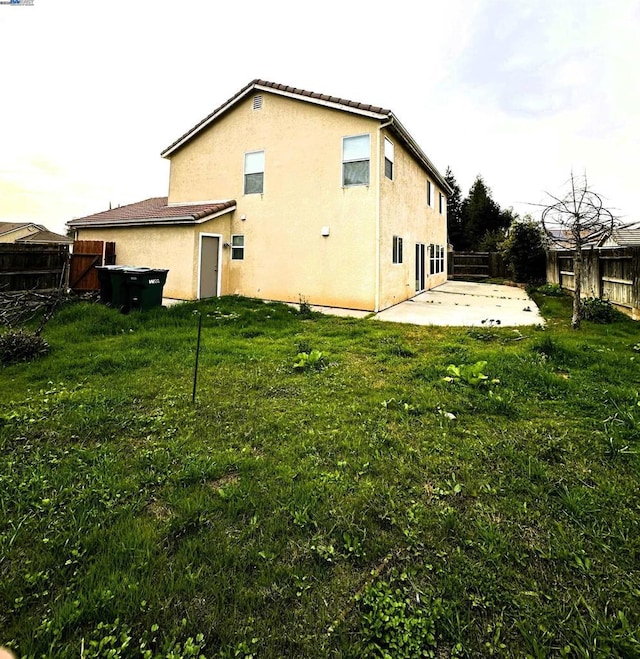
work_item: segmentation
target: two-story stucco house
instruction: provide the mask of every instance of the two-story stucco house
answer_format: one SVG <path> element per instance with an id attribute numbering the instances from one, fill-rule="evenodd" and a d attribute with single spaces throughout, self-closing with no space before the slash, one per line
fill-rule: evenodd
<path id="1" fill-rule="evenodd" d="M 312 304 L 375 311 L 390 307 L 446 280 L 446 201 L 451 189 L 402 124 L 390 110 L 255 79 L 163 151 L 161 155 L 170 160 L 169 198 L 155 198 L 71 221 L 77 239 L 116 241 L 117 263 L 170 269 L 164 291 L 166 297 L 193 299 L 228 294 L 294 302 L 304 299 Z"/>

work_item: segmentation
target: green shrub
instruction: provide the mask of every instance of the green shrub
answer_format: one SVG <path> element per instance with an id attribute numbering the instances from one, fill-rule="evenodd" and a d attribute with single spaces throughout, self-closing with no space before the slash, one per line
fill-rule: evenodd
<path id="1" fill-rule="evenodd" d="M 609 301 L 599 298 L 585 298 L 581 303 L 582 317 L 586 320 L 597 323 L 604 324 L 613 323 L 619 316 L 619 312 L 613 307 Z"/>
<path id="2" fill-rule="evenodd" d="M 515 220 L 511 225 L 508 236 L 501 246 L 501 250 L 515 281 L 529 283 L 545 281 L 546 277 L 546 262 L 545 239 L 542 227 L 528 216 L 524 218 Z"/>
<path id="3" fill-rule="evenodd" d="M 10 331 L 0 336 L 0 362 L 4 365 L 20 362 L 29 361 L 38 357 L 45 355 L 49 352 L 49 345 L 43 338 L 38 335 L 21 330 Z"/>
<path id="4" fill-rule="evenodd" d="M 527 287 L 527 294 L 536 293 L 540 293 L 549 296 L 553 296 L 560 297 L 566 295 L 565 291 L 562 288 L 559 284 L 553 283 L 549 283 L 538 286 L 531 286 L 531 288 Z"/>

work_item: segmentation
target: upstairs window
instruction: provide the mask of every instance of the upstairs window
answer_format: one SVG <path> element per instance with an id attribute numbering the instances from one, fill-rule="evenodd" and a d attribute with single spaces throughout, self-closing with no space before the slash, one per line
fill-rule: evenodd
<path id="1" fill-rule="evenodd" d="M 444 214 L 445 210 L 445 198 L 443 194 L 439 192 L 439 212 L 440 214 Z"/>
<path id="2" fill-rule="evenodd" d="M 430 180 L 427 180 L 427 204 L 429 207 L 433 207 L 434 203 L 433 185 L 432 184 Z"/>
<path id="3" fill-rule="evenodd" d="M 342 155 L 343 167 L 342 165 L 343 174 L 342 178 L 344 187 L 352 186 L 369 185 L 370 177 L 370 134 L 343 138 L 343 151 Z"/>
<path id="4" fill-rule="evenodd" d="M 393 236 L 392 261 L 395 264 L 399 264 L 403 263 L 403 238 L 399 236 Z"/>
<path id="5" fill-rule="evenodd" d="M 232 235 L 231 239 L 231 260 L 244 260 L 245 239 L 244 235 Z"/>
<path id="6" fill-rule="evenodd" d="M 265 160 L 264 155 L 264 151 L 256 151 L 245 154 L 244 169 L 244 194 L 262 194 L 264 187 L 264 166 Z"/>
<path id="7" fill-rule="evenodd" d="M 394 158 L 394 144 L 386 138 L 384 140 L 384 157 L 385 175 L 388 179 L 393 180 Z"/>

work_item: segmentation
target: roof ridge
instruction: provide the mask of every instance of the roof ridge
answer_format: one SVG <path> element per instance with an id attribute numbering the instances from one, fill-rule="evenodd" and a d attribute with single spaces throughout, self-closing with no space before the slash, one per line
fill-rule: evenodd
<path id="1" fill-rule="evenodd" d="M 264 80 L 259 78 L 255 78 L 236 93 L 221 104 L 161 152 L 161 157 L 166 157 L 174 150 L 191 139 L 217 115 L 230 108 L 253 88 L 260 87 L 266 87 L 273 90 L 296 95 L 301 97 L 347 107 L 376 114 L 391 115 L 391 110 L 382 107 L 341 98 L 286 85 Z"/>

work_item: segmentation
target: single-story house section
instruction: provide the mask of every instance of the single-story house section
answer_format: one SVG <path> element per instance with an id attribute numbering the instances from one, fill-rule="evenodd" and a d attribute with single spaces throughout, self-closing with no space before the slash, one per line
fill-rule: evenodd
<path id="1" fill-rule="evenodd" d="M 255 79 L 169 146 L 160 154 L 170 160 L 169 194 L 70 221 L 77 239 L 116 242 L 117 263 L 169 269 L 165 297 L 193 299 L 229 294 L 292 302 L 303 299 L 312 304 L 375 311 L 391 306 L 446 281 L 446 208 L 449 185 L 391 110 Z"/>
<path id="2" fill-rule="evenodd" d="M 0 222 L 0 243 L 20 244 L 63 245 L 69 245 L 73 243 L 73 239 L 47 230 L 44 226 L 30 222 Z"/>

